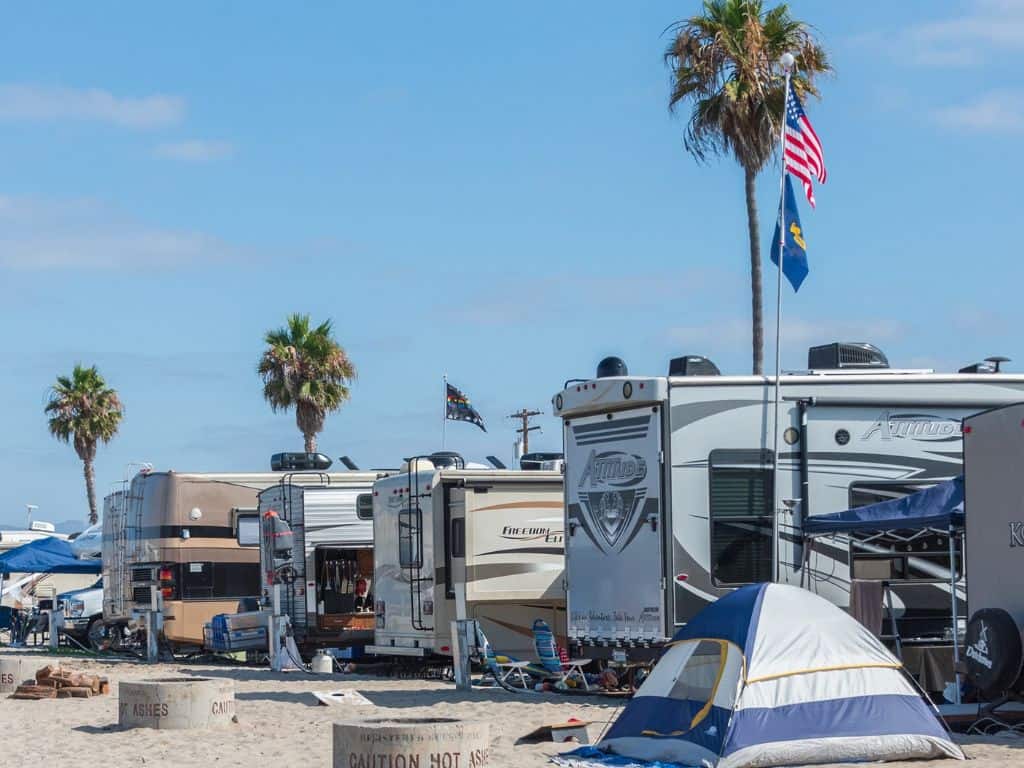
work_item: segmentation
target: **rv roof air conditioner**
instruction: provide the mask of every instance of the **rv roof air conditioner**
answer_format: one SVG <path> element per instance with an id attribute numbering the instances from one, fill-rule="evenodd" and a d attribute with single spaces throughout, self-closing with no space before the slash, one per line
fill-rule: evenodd
<path id="1" fill-rule="evenodd" d="M 273 472 L 292 471 L 327 470 L 333 463 L 331 458 L 321 453 L 278 453 L 271 456 L 271 468 Z"/>
<path id="2" fill-rule="evenodd" d="M 459 453 L 452 451 L 439 451 L 431 454 L 427 457 L 434 467 L 440 469 L 460 469 L 465 468 L 466 464 L 465 460 Z"/>
<path id="3" fill-rule="evenodd" d="M 598 364 L 596 372 L 596 378 L 601 378 L 627 376 L 628 372 L 627 366 L 623 360 L 616 356 L 610 356 L 601 360 Z"/>
<path id="4" fill-rule="evenodd" d="M 555 470 L 561 467 L 560 462 L 564 461 L 564 454 L 560 452 L 531 452 L 523 454 L 520 458 L 520 470 Z"/>
<path id="5" fill-rule="evenodd" d="M 705 357 L 697 355 L 688 355 L 671 359 L 669 366 L 669 376 L 716 376 L 721 375 L 719 368 L 712 361 Z"/>
<path id="6" fill-rule="evenodd" d="M 1001 373 L 1001 363 L 1010 362 L 1010 358 L 1003 356 L 992 356 L 987 358 L 982 362 L 976 363 L 959 369 L 958 373 L 973 374 L 980 374 Z"/>
<path id="7" fill-rule="evenodd" d="M 860 342 L 837 342 L 810 348 L 808 354 L 808 366 L 809 370 L 866 369 L 889 369 L 889 363 L 884 353 L 874 345 Z"/>

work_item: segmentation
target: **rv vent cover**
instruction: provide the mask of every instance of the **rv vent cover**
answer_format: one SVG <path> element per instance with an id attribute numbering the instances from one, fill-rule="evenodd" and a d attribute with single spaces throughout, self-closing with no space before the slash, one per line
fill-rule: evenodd
<path id="1" fill-rule="evenodd" d="M 669 376 L 716 376 L 721 374 L 720 370 L 712 361 L 705 357 L 697 355 L 690 355 L 671 359 L 669 367 Z"/>
<path id="2" fill-rule="evenodd" d="M 811 347 L 808 354 L 808 369 L 813 370 L 860 369 L 884 369 L 889 368 L 889 363 L 884 353 L 872 344 L 848 342 L 837 342 L 819 346 Z"/>

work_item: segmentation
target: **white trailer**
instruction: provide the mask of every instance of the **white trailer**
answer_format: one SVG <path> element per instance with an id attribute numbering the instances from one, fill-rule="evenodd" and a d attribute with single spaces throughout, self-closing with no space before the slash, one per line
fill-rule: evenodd
<path id="1" fill-rule="evenodd" d="M 1024 627 L 1024 591 L 1020 588 L 1024 571 L 1024 435 L 1024 402 L 976 414 L 964 421 L 964 459 L 967 565 L 970 570 L 967 582 L 967 607 L 970 615 L 985 608 L 1000 608 L 1008 611 L 1020 627 Z"/>
<path id="2" fill-rule="evenodd" d="M 521 658 L 535 658 L 531 627 L 536 619 L 545 619 L 559 638 L 565 638 L 565 603 L 563 583 L 563 514 L 562 475 L 558 471 L 466 469 L 459 458 L 457 467 L 437 468 L 429 458 L 413 459 L 400 472 L 378 481 L 373 487 L 376 621 L 375 644 L 366 650 L 382 655 L 424 657 L 452 655 L 451 622 L 456 619 L 477 619 L 495 650 Z"/>
<path id="3" fill-rule="evenodd" d="M 262 522 L 271 511 L 290 525 L 294 536 L 294 557 L 287 565 L 286 582 L 280 584 L 281 612 L 289 617 L 299 647 L 342 647 L 370 643 L 373 638 L 374 618 L 372 597 L 373 561 L 373 522 L 372 485 L 384 472 L 353 472 L 344 473 L 287 475 L 283 481 L 259 493 L 258 510 Z M 260 536 L 260 564 L 264 605 L 270 605 L 276 572 L 279 581 L 284 562 L 275 559 L 264 536 Z"/>
<path id="4" fill-rule="evenodd" d="M 870 352 L 866 369 L 833 366 L 782 375 L 777 471 L 774 453 L 774 377 L 722 376 L 708 360 L 697 366 L 704 374 L 661 377 L 615 376 L 571 383 L 554 397 L 554 412 L 563 418 L 566 468 L 566 578 L 569 640 L 587 657 L 648 658 L 702 607 L 740 585 L 766 581 L 802 584 L 841 606 L 849 606 L 850 576 L 890 581 L 903 638 L 939 635 L 949 626 L 948 543 L 939 536 L 911 559 L 898 541 L 865 543 L 848 536 L 815 545 L 804 573 L 801 520 L 810 515 L 835 512 L 917 490 L 961 473 L 961 419 L 969 414 L 1024 398 L 1024 376 L 995 373 L 942 373 L 890 370 L 881 353 Z M 835 345 L 840 354 L 850 356 L 846 345 Z"/>

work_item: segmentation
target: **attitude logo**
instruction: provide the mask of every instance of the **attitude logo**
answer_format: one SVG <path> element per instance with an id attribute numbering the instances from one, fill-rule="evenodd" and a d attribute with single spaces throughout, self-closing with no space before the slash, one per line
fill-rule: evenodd
<path id="1" fill-rule="evenodd" d="M 616 451 L 598 453 L 592 450 L 581 475 L 578 485 L 579 499 L 610 549 L 614 548 L 623 533 L 629 526 L 646 495 L 646 488 L 638 487 L 647 477 L 647 464 L 644 458 L 634 454 Z"/>
<path id="2" fill-rule="evenodd" d="M 861 437 L 862 441 L 877 437 L 885 442 L 897 439 L 909 439 L 918 441 L 947 442 L 959 441 L 961 434 L 961 425 L 959 420 L 930 414 L 908 413 L 893 413 L 885 410 L 868 428 Z"/>

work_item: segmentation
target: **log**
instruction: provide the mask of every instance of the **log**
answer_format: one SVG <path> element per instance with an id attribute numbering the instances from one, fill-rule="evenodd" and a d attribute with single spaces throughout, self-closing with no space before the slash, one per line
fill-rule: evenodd
<path id="1" fill-rule="evenodd" d="M 56 698 L 57 693 L 56 689 L 50 687 L 27 684 L 18 687 L 13 697 L 28 699 L 39 699 Z"/>
<path id="2" fill-rule="evenodd" d="M 35 672 L 35 679 L 38 681 L 47 678 L 51 678 L 59 669 L 51 665 L 46 665 Z"/>
<path id="3" fill-rule="evenodd" d="M 91 698 L 93 694 L 91 688 L 78 686 L 71 686 L 62 688 L 57 691 L 57 698 Z"/>
<path id="4" fill-rule="evenodd" d="M 102 695 L 109 695 L 110 691 L 110 683 L 106 678 L 102 678 L 100 682 L 100 688 L 99 693 Z"/>

